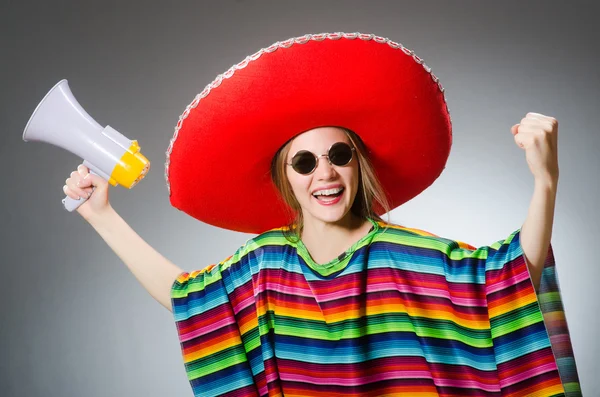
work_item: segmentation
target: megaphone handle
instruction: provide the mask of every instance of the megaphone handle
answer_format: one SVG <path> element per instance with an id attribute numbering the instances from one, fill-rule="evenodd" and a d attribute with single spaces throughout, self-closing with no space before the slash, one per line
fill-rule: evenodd
<path id="1" fill-rule="evenodd" d="M 63 204 L 65 208 L 68 212 L 72 212 L 78 208 L 90 198 L 80 198 L 77 200 L 70 198 L 72 197 L 66 196 L 62 201 Z M 95 175 L 99 175 L 97 173 L 90 169 L 90 173 Z M 92 195 L 95 190 L 95 187 L 96 186 L 92 187 Z"/>

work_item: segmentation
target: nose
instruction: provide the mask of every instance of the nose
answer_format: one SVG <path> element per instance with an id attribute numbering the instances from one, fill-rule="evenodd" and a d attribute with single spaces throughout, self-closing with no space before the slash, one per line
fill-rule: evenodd
<path id="1" fill-rule="evenodd" d="M 335 167 L 331 164 L 327 155 L 321 155 L 319 159 L 317 166 L 314 172 L 316 177 L 320 180 L 330 180 L 336 176 L 336 172 Z"/>

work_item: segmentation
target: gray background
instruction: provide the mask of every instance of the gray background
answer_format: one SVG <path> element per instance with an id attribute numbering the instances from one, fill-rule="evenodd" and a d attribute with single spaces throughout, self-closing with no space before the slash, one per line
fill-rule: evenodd
<path id="1" fill-rule="evenodd" d="M 108 124 L 141 144 L 142 152 L 154 163 L 150 174 L 135 189 L 111 188 L 111 204 L 153 247 L 188 271 L 226 258 L 250 236 L 209 227 L 170 206 L 163 176 L 165 153 L 179 115 L 205 85 L 246 56 L 279 40 L 304 34 L 339 31 L 375 33 L 402 43 L 423 58 L 444 85 L 454 124 L 454 146 L 446 169 L 438 180 L 421 195 L 390 214 L 393 221 L 480 246 L 508 236 L 524 222 L 534 183 L 522 150 L 515 145 L 509 129 L 531 110 L 559 119 L 560 178 L 553 241 L 566 310 L 583 387 L 587 395 L 600 395 L 596 358 L 600 353 L 596 335 L 600 326 L 598 296 L 599 267 L 594 252 L 600 238 L 597 205 L 600 138 L 598 131 L 600 93 L 597 15 L 593 2 L 495 2 L 269 1 L 157 2 L 3 1 L 0 10 L 1 101 L 0 112 L 0 167 L 2 175 L 0 202 L 2 258 L 0 268 L 0 396 L 138 396 L 191 395 L 171 314 L 152 299 L 82 217 L 64 212 L 60 203 L 64 181 L 81 159 L 52 145 L 22 142 L 22 131 L 35 106 L 55 83 L 66 77 L 78 101 L 102 125 Z M 236 188 L 225 181 L 217 190 L 223 194 Z"/>

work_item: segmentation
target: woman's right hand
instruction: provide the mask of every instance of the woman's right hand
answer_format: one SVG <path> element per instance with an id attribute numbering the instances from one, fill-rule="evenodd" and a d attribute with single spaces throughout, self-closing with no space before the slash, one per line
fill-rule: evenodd
<path id="1" fill-rule="evenodd" d="M 76 210 L 80 215 L 89 222 L 94 217 L 99 216 L 110 208 L 108 197 L 108 182 L 101 177 L 97 175 L 89 173 L 89 169 L 84 164 L 77 166 L 77 171 L 73 171 L 63 187 L 63 190 L 66 195 L 76 200 L 80 198 L 90 198 L 85 202 Z M 91 195 L 93 186 L 95 189 Z"/>

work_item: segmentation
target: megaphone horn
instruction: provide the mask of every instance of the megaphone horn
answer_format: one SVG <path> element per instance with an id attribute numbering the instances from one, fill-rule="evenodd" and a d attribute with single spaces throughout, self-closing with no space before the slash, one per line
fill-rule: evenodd
<path id="1" fill-rule="evenodd" d="M 137 184 L 149 171 L 150 163 L 140 152 L 140 147 L 137 141 L 128 139 L 110 126 L 102 127 L 82 108 L 73 95 L 65 78 L 56 84 L 45 96 L 37 106 L 30 118 L 23 133 L 23 141 L 39 141 L 49 143 L 67 150 L 83 159 L 83 163 L 94 173 L 104 178 L 113 186 L 120 185 L 131 188 Z M 75 200 L 67 196 L 63 201 L 65 208 L 70 212 L 77 208 L 87 200 L 83 198 Z"/>

